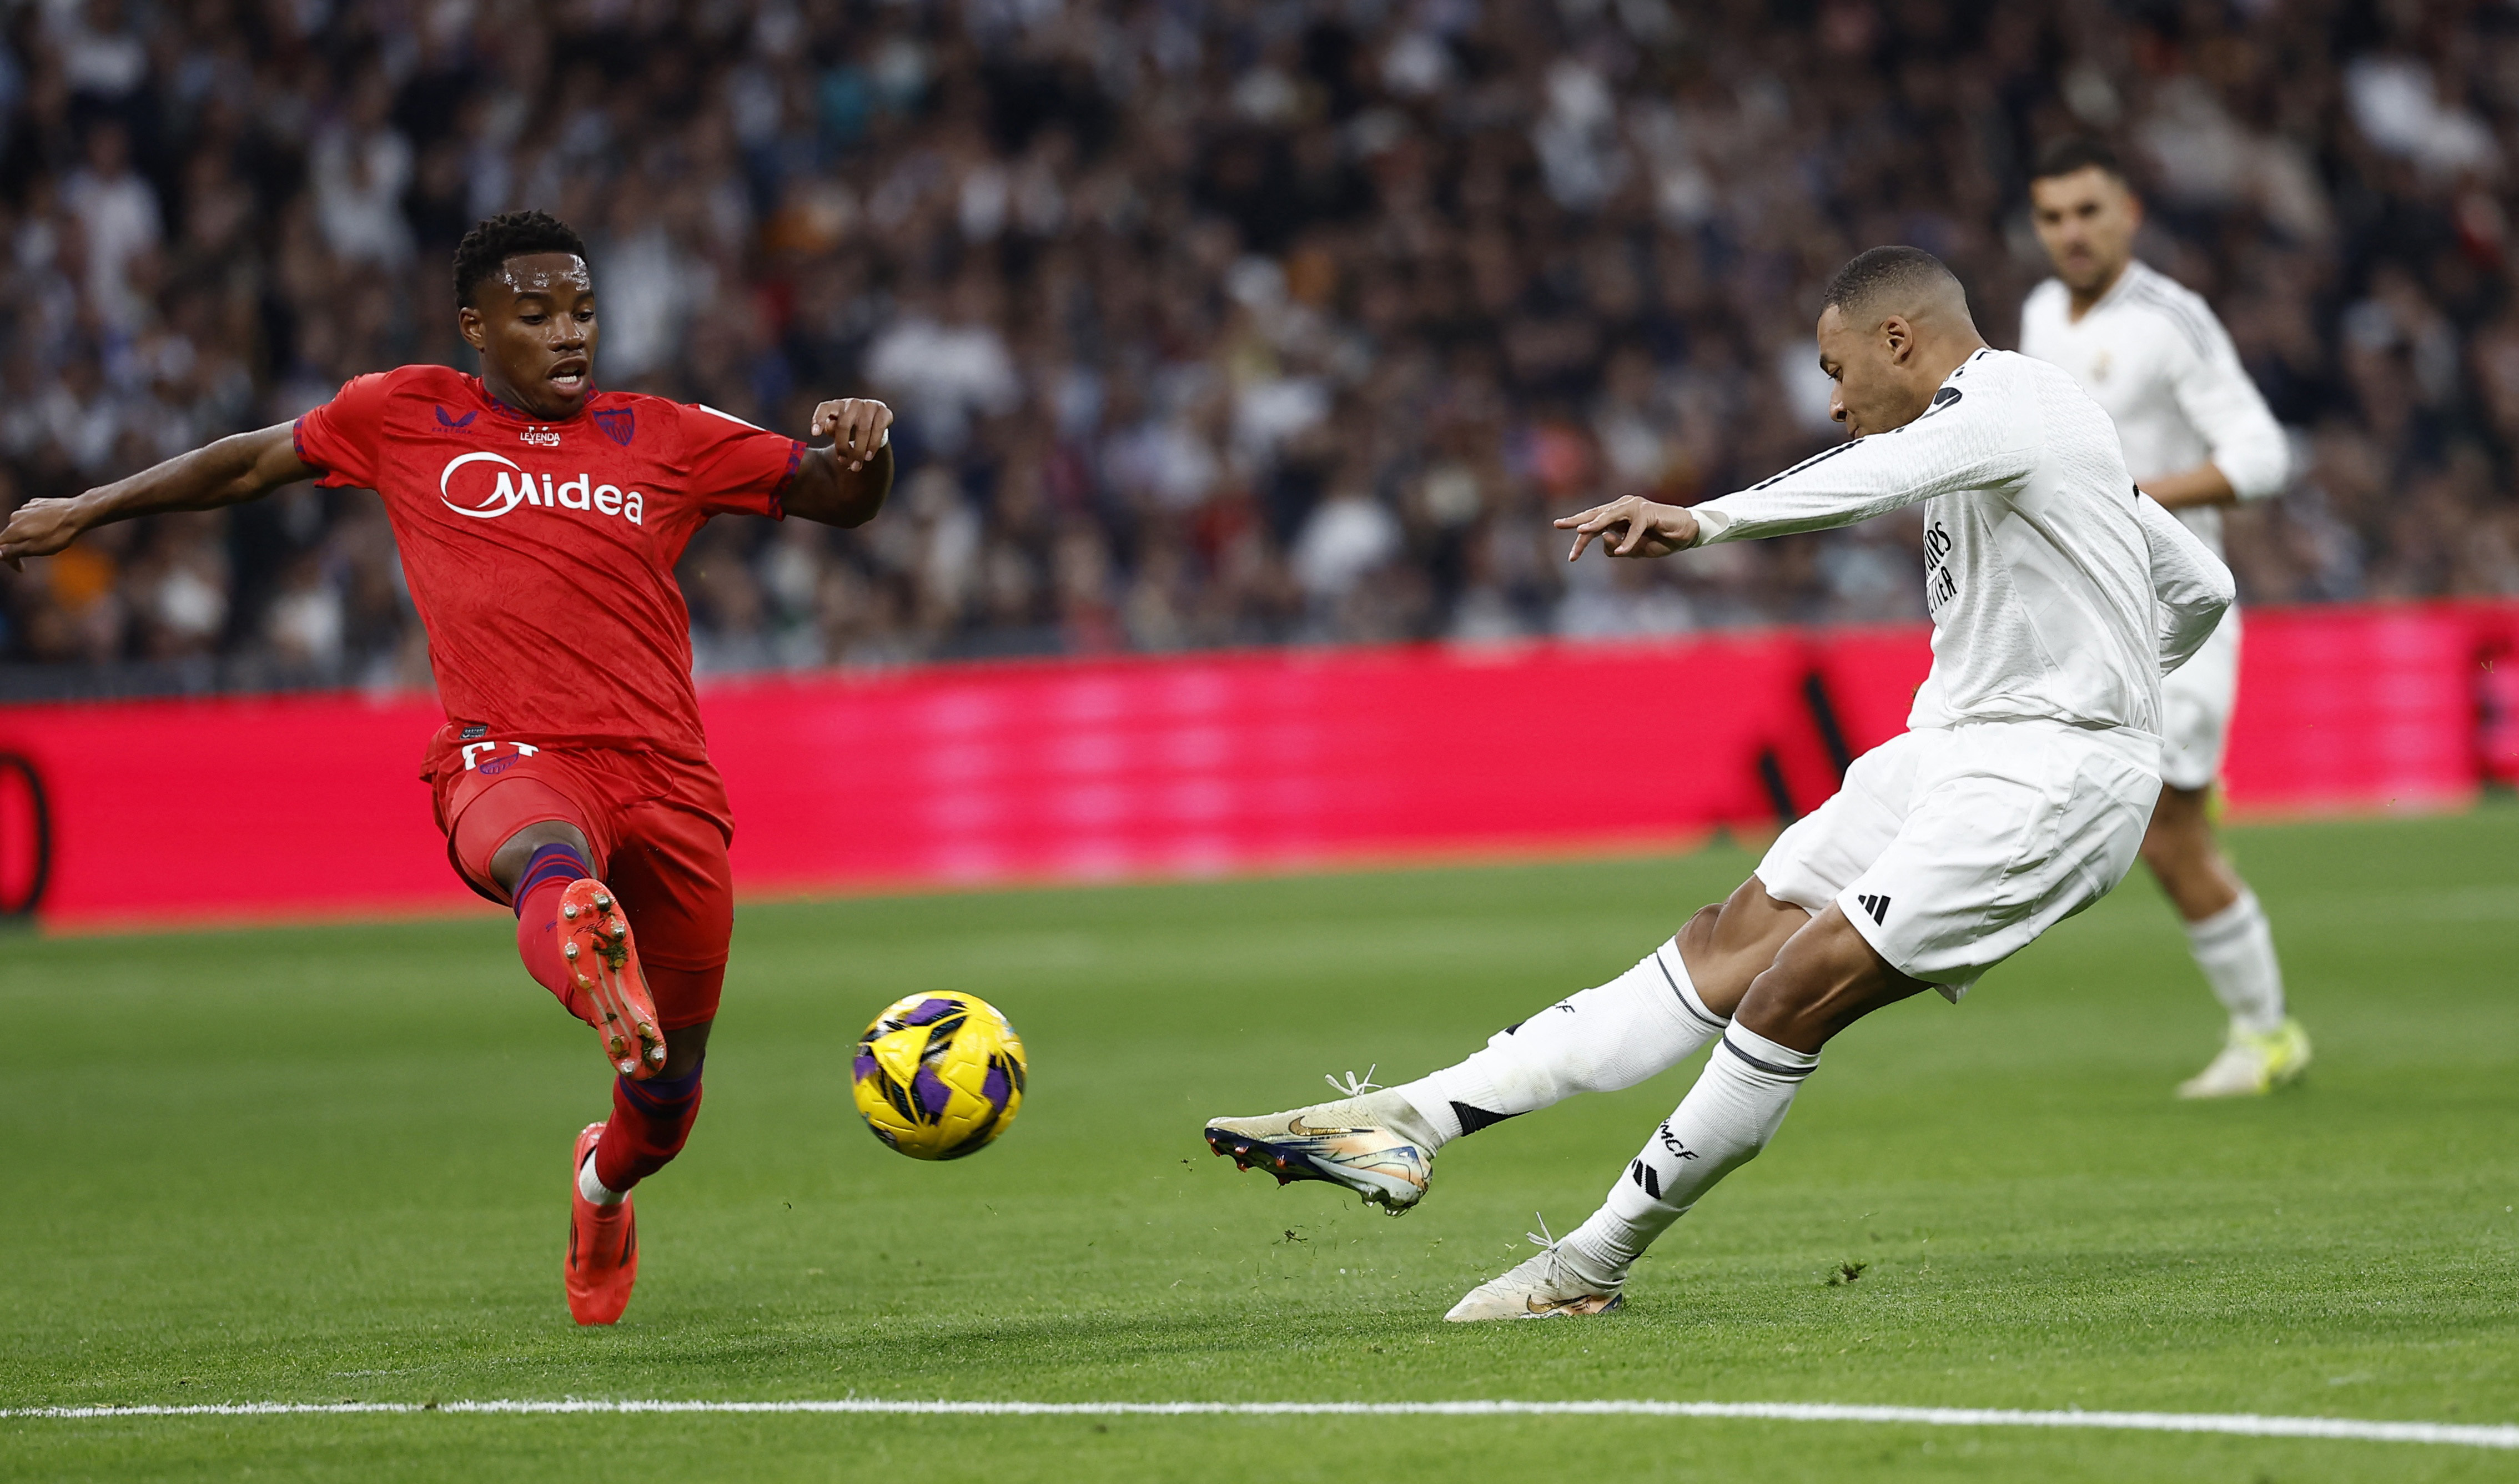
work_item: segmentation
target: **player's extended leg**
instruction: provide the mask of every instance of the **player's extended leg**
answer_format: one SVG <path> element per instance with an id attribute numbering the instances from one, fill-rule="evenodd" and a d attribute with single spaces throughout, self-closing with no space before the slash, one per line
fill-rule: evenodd
<path id="1" fill-rule="evenodd" d="M 2310 1062 L 2311 1048 L 2303 1028 L 2287 1015 L 2279 964 L 2266 916 L 2254 894 L 2232 868 L 2211 828 L 2208 790 L 2164 786 L 2142 846 L 2142 856 L 2184 922 L 2195 961 L 2231 1017 L 2225 1049 L 2203 1070 L 2180 1086 L 2181 1097 L 2203 1098 L 2258 1095 L 2297 1079 Z"/>
<path id="2" fill-rule="evenodd" d="M 1810 915 L 1798 906 L 1774 900 L 1753 877 L 1723 903 L 1704 906 L 1671 938 L 1613 982 L 1559 1002 L 1491 1037 L 1486 1047 L 1463 1062 L 1391 1090 L 1429 1124 L 1437 1144 L 1585 1092 L 1623 1089 L 1674 1066 L 1720 1034 L 1753 980 Z"/>
<path id="3" fill-rule="evenodd" d="M 673 1081 L 675 1051 L 693 1069 L 706 1035 L 702 1026 L 695 1045 L 675 1046 L 662 1028 L 624 905 L 597 875 L 593 850 L 583 830 L 565 820 L 550 819 L 523 826 L 501 845 L 491 861 L 491 875 L 517 906 L 520 955 L 532 975 L 598 1031 L 616 1075 L 616 1111 L 632 1088 L 685 1094 L 696 1108 L 696 1071 L 686 1087 Z M 612 1324 L 625 1309 L 636 1284 L 638 1261 L 637 1210 L 628 1194 L 632 1180 L 608 1190 L 597 1178 L 597 1154 L 628 1141 L 608 1138 L 609 1124 L 590 1124 L 577 1135 L 572 1155 L 571 1215 L 563 1282 L 571 1314 L 579 1324 Z"/>
<path id="4" fill-rule="evenodd" d="M 1801 1083 L 1816 1069 L 1824 1043 L 1866 1013 L 1922 992 L 1927 985 L 1891 968 L 1834 903 L 1793 932 L 1751 983 L 1694 1086 L 1615 1183 L 1601 1208 L 1568 1237 L 1464 1297 L 1445 1317 L 1457 1321 L 1601 1313 L 1618 1306 L 1628 1270 L 1649 1244 L 1729 1172 L 1754 1157 L 1778 1130 Z M 1771 901 L 1753 877 L 1754 900 Z"/>
<path id="5" fill-rule="evenodd" d="M 648 1079 L 616 1076 L 609 1119 L 584 1128 L 576 1140 L 571 1237 L 565 1273 L 571 1313 L 582 1324 L 612 1324 L 627 1306 L 637 1270 L 637 1240 L 630 1192 L 681 1154 L 702 1104 L 702 1069 L 723 984 L 732 915 L 726 840 L 712 819 L 667 805 L 644 805 L 622 811 L 624 840 L 610 861 L 610 878 L 647 949 L 642 971 L 663 1028 L 665 1060 Z"/>
<path id="6" fill-rule="evenodd" d="M 1343 1186 L 1397 1214 L 1413 1206 L 1429 1188 L 1433 1156 L 1449 1141 L 1581 1093 L 1630 1087 L 1678 1064 L 1723 1032 L 1733 1008 L 1808 914 L 1799 907 L 1773 900 L 1753 877 L 1723 905 L 1702 907 L 1678 934 L 1613 980 L 1557 1002 L 1499 1031 L 1471 1058 L 1413 1082 L 1378 1091 L 1360 1083 L 1347 1099 L 1253 1117 L 1212 1119 L 1205 1135 L 1214 1152 L 1277 1174 L 1282 1181 L 1313 1179 Z"/>

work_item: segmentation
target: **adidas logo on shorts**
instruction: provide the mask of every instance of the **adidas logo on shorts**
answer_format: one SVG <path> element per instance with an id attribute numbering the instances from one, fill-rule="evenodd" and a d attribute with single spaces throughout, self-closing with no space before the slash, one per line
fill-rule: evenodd
<path id="1" fill-rule="evenodd" d="M 1860 906 L 1878 926 L 1885 924 L 1885 917 L 1890 905 L 1890 898 L 1884 895 L 1859 894 L 1857 899 Z"/>

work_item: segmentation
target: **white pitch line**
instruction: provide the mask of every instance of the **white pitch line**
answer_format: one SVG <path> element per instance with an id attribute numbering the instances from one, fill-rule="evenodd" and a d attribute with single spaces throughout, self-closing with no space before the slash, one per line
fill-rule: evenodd
<path id="1" fill-rule="evenodd" d="M 0 1409 L 0 1419 L 444 1414 L 475 1415 L 697 1414 L 936 1415 L 995 1417 L 1393 1416 L 1494 1417 L 1610 1416 L 1967 1426 L 2068 1428 L 2456 1445 L 2519 1451 L 2519 1424 L 2457 1424 L 2325 1418 L 2140 1412 L 2052 1411 L 1772 1402 L 1559 1401 L 1487 1400 L 1364 1403 L 1313 1402 L 1129 1402 L 920 1401 L 854 1398 L 758 1401 L 515 1399 L 442 1402 L 240 1403 Z"/>

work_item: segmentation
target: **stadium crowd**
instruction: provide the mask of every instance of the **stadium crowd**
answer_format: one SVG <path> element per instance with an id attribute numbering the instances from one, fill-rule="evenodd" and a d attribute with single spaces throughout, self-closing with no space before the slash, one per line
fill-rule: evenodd
<path id="1" fill-rule="evenodd" d="M 703 671 L 1291 641 L 1649 634 L 1734 624 L 1919 617 L 1914 527 L 1898 521 L 1652 564 L 1565 563 L 1546 518 L 1609 490 L 1719 495 L 1834 440 L 1808 339 L 1817 284 L 1855 248 L 1907 240 L 1949 259 L 1999 345 L 2043 268 L 2022 200 L 2035 145 L 2072 131 L 2115 140 L 2152 204 L 2143 254 L 2215 302 L 2300 455 L 2290 492 L 2232 522 L 2232 561 L 2254 602 L 2519 591 L 2519 304 L 2506 289 L 2519 131 L 2519 6 L 2436 0 L 2002 4 L 1981 0 L 974 0 L 939 5 L 864 0 L 46 0 L 8 7 L 0 76 L 0 502 L 77 491 L 226 432 L 295 416 L 354 373 L 420 358 L 469 366 L 452 327 L 451 245 L 482 214 L 539 204 L 589 235 L 603 307 L 599 377 L 799 430 L 816 396 L 872 392 L 899 406 L 903 478 L 887 516 L 861 532 L 722 520 L 696 540 L 682 569 Z M 426 657 L 375 496 L 302 488 L 260 505 L 110 528 L 0 583 L 0 696 L 241 685 L 425 683 Z"/>

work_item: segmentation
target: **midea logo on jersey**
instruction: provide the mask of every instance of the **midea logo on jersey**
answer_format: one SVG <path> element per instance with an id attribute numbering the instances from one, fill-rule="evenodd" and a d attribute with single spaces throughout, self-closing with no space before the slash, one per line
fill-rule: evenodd
<path id="1" fill-rule="evenodd" d="M 634 525 L 642 525 L 643 493 L 634 490 L 624 492 L 612 484 L 595 485 L 585 472 L 554 484 L 551 473 L 537 477 L 501 454 L 474 451 L 450 459 L 440 475 L 441 502 L 458 514 L 476 519 L 495 519 L 522 505 L 591 510 L 598 514 L 625 518 Z M 498 465 L 495 482 L 466 504 L 452 492 L 457 471 L 472 464 Z M 466 478 L 467 493 L 478 489 L 491 470 L 483 469 Z"/>

